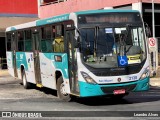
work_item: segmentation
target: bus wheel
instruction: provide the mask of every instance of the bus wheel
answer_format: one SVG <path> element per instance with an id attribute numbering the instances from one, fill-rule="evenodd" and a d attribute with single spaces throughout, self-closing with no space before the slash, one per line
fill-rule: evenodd
<path id="1" fill-rule="evenodd" d="M 30 87 L 30 83 L 27 82 L 27 80 L 26 75 L 24 70 L 23 69 L 22 75 L 22 79 L 23 85 L 25 89 L 29 89 Z"/>
<path id="2" fill-rule="evenodd" d="M 57 94 L 59 98 L 65 101 L 69 102 L 71 100 L 71 96 L 67 93 L 66 92 L 65 87 L 62 76 L 58 78 L 57 83 Z"/>

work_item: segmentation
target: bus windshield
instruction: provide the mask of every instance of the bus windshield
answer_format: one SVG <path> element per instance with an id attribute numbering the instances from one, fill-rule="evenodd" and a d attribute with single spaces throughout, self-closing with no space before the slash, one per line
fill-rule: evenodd
<path id="1" fill-rule="evenodd" d="M 117 67 L 118 65 L 117 60 L 117 56 L 120 55 L 120 56 L 127 55 L 129 65 L 141 63 L 146 57 L 146 50 L 144 40 L 144 35 L 143 31 L 142 26 L 126 26 L 122 27 L 102 27 L 86 28 L 82 28 L 80 29 L 81 43 L 81 48 L 82 58 L 85 64 L 86 64 L 91 67 L 96 68 L 108 68 Z"/>

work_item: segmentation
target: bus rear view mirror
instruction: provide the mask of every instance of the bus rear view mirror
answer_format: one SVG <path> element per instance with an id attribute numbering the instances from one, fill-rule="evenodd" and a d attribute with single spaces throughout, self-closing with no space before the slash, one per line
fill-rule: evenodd
<path id="1" fill-rule="evenodd" d="M 151 36 L 151 32 L 150 28 L 146 22 L 145 24 L 145 28 L 146 36 L 149 37 Z"/>

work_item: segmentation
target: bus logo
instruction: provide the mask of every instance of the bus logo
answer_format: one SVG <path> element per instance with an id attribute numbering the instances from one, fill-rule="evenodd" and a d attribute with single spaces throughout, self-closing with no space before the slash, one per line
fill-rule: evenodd
<path id="1" fill-rule="evenodd" d="M 120 82 L 121 82 L 121 78 L 118 78 L 117 81 Z"/>

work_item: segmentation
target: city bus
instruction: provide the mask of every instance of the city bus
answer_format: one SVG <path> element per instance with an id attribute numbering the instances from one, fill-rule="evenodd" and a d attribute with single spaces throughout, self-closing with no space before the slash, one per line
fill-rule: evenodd
<path id="1" fill-rule="evenodd" d="M 56 90 L 59 98 L 67 101 L 71 100 L 71 96 L 85 97 L 108 96 L 115 98 L 122 98 L 131 92 L 145 91 L 149 89 L 149 62 L 148 49 L 146 33 L 141 15 L 138 11 L 134 10 L 91 10 L 87 11 L 83 11 L 75 12 L 38 20 L 31 22 L 9 27 L 6 30 L 7 64 L 9 73 L 13 76 L 22 80 L 24 88 L 28 89 L 33 83 L 38 87 L 44 87 Z"/>

